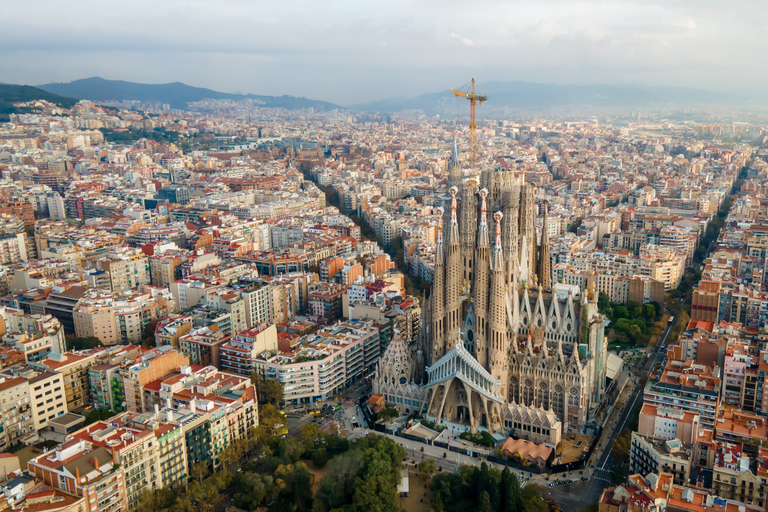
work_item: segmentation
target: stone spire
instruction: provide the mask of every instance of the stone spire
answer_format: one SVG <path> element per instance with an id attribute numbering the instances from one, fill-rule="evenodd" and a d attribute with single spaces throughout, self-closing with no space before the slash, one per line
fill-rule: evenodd
<path id="1" fill-rule="evenodd" d="M 493 377 L 501 382 L 500 393 L 504 397 L 508 396 L 508 361 L 507 357 L 508 351 L 506 305 L 505 299 L 506 291 L 506 284 L 501 231 L 501 222 L 504 215 L 500 212 L 496 212 L 494 216 L 495 221 L 495 242 L 491 268 L 489 310 L 488 316 L 489 322 L 488 344 L 490 359 L 490 370 Z"/>
<path id="2" fill-rule="evenodd" d="M 458 154 L 457 144 L 455 134 L 454 137 L 451 161 L 449 164 L 449 171 L 448 184 L 449 188 L 454 187 L 459 188 L 462 183 L 462 173 L 460 164 Z"/>
<path id="3" fill-rule="evenodd" d="M 457 201 L 456 197 L 457 191 L 456 187 L 451 187 L 450 191 L 451 199 L 450 230 L 447 242 L 446 259 L 446 287 L 445 291 L 446 317 L 445 333 L 446 341 L 446 351 L 451 350 L 455 344 L 458 332 L 461 327 L 461 305 L 462 277 L 463 269 L 461 259 L 460 239 L 457 218 Z"/>
<path id="4" fill-rule="evenodd" d="M 436 253 L 432 292 L 430 299 L 431 313 L 431 326 L 432 348 L 431 346 L 432 364 L 440 359 L 445 353 L 445 298 L 444 281 L 445 277 L 443 239 L 442 233 L 443 229 L 443 208 L 437 208 L 440 214 L 437 235 Z"/>
<path id="5" fill-rule="evenodd" d="M 528 269 L 530 273 L 535 272 L 536 266 L 536 239 L 534 201 L 534 193 L 535 187 L 531 184 L 524 184 L 521 190 L 519 218 L 519 235 L 526 238 L 529 244 L 528 263 Z"/>
<path id="6" fill-rule="evenodd" d="M 488 193 L 487 189 L 483 189 L 479 192 L 480 198 L 480 220 L 477 235 L 477 245 L 475 261 L 474 306 L 476 321 L 476 335 L 475 352 L 476 358 L 481 365 L 487 367 L 488 356 L 487 335 L 488 291 L 489 287 L 490 259 L 490 251 L 487 221 L 487 207 L 486 200 Z"/>
<path id="7" fill-rule="evenodd" d="M 467 283 L 472 283 L 474 270 L 473 263 L 475 248 L 477 225 L 477 212 L 476 189 L 473 180 L 462 185 L 460 192 L 460 218 L 459 227 L 461 242 L 463 272 L 462 273 L 463 280 Z"/>
<path id="8" fill-rule="evenodd" d="M 548 203 L 544 200 L 544 213 L 541 239 L 541 243 L 539 247 L 539 256 L 537 268 L 537 277 L 542 289 L 547 290 L 551 289 L 551 264 L 549 248 L 548 233 Z"/>
<path id="9" fill-rule="evenodd" d="M 520 253 L 520 262 L 518 270 L 518 277 L 520 281 L 521 286 L 528 282 L 530 278 L 529 271 L 528 261 L 529 261 L 528 253 L 527 240 L 526 236 L 522 236 L 522 241 Z"/>

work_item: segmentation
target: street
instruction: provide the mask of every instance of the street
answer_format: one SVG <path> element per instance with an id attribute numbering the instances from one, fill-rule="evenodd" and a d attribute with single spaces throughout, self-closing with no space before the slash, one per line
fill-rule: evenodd
<path id="1" fill-rule="evenodd" d="M 609 452 L 615 438 L 625 427 L 638 402 L 642 401 L 643 391 L 642 380 L 638 380 L 626 404 L 619 414 L 618 419 L 610 420 L 598 446 L 590 459 L 591 476 L 588 482 L 576 482 L 570 485 L 545 489 L 544 494 L 553 498 L 559 503 L 564 511 L 576 511 L 591 503 L 598 501 L 603 489 L 611 486 L 611 469 L 621 464 Z M 667 338 L 673 326 L 668 325 L 662 337 L 657 343 L 656 347 L 643 369 L 643 374 L 649 374 L 651 369 L 664 357 Z M 579 475 L 576 471 L 576 476 L 567 478 L 578 480 Z"/>

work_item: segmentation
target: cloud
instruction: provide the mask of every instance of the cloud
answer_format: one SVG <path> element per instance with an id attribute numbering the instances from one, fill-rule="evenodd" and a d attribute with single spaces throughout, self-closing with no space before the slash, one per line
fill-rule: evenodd
<path id="1" fill-rule="evenodd" d="M 519 80 L 558 83 L 636 83 L 720 88 L 768 86 L 768 71 L 754 66 L 768 50 L 768 40 L 762 35 L 768 16 L 761 0 L 675 0 L 476 0 L 468 10 L 466 0 L 394 0 L 384 3 L 347 0 L 272 2 L 245 0 L 134 0 L 129 10 L 118 0 L 87 1 L 31 0 L 27 2 L 5 2 L 0 37 L 0 82 L 36 84 L 94 76 L 153 83 L 178 81 L 224 91 L 240 90 L 260 94 L 299 95 L 348 104 L 388 97 L 444 90 L 475 76 L 479 82 Z M 35 17 L 29 16 L 29 2 L 35 4 Z"/>
<path id="2" fill-rule="evenodd" d="M 473 46 L 476 44 L 471 39 L 464 37 L 461 36 L 455 33 L 451 33 L 451 37 L 454 39 L 458 40 L 463 44 L 467 46 Z"/>

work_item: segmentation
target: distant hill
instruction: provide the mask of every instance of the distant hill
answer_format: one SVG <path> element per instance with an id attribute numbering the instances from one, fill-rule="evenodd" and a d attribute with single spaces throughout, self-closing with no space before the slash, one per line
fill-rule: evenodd
<path id="1" fill-rule="evenodd" d="M 251 99 L 261 101 L 265 107 L 292 109 L 313 108 L 321 110 L 328 110 L 340 107 L 331 103 L 286 95 L 282 96 L 266 96 L 249 94 L 245 95 L 220 92 L 204 88 L 194 87 L 178 82 L 163 84 L 145 84 L 116 80 L 108 80 L 98 77 L 94 77 L 66 83 L 53 83 L 40 85 L 39 88 L 52 93 L 88 99 L 94 101 L 117 101 L 134 100 L 144 102 L 157 102 L 169 104 L 173 109 L 188 109 L 188 103 L 206 99 L 225 99 L 236 100 Z"/>
<path id="2" fill-rule="evenodd" d="M 523 82 L 490 82 L 479 85 L 478 92 L 484 92 L 490 97 L 486 106 L 493 109 L 503 107 L 537 110 L 573 105 L 632 108 L 659 105 L 676 105 L 683 106 L 699 104 L 729 103 L 737 99 L 730 94 L 696 89 L 663 86 L 657 87 L 634 85 L 560 85 Z M 349 108 L 369 112 L 397 112 L 405 110 L 420 110 L 430 115 L 455 110 L 458 104 L 462 111 L 467 110 L 464 99 L 456 99 L 449 89 L 441 92 L 424 94 L 413 97 L 398 97 L 354 105 Z"/>
<path id="3" fill-rule="evenodd" d="M 37 100 L 45 100 L 64 107 L 68 107 L 78 101 L 72 98 L 60 96 L 33 86 L 5 84 L 0 84 L 0 114 L 9 114 L 17 112 L 18 108 L 13 105 L 16 103 L 27 102 Z"/>

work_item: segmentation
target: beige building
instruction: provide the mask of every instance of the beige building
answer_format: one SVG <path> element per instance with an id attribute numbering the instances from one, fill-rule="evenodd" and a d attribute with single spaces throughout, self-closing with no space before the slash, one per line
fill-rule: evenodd
<path id="1" fill-rule="evenodd" d="M 170 346 L 163 346 L 141 355 L 132 366 L 121 368 L 120 373 L 123 378 L 123 384 L 126 410 L 140 413 L 145 411 L 145 406 L 142 394 L 142 386 L 166 376 L 172 372 L 177 371 L 183 366 L 189 365 L 189 357 Z"/>
<path id="2" fill-rule="evenodd" d="M 37 432 L 44 428 L 48 427 L 49 421 L 68 412 L 62 374 L 57 372 L 45 371 L 29 379 L 29 391 L 31 399 L 34 428 Z"/>
<path id="3" fill-rule="evenodd" d="M 26 378 L 20 377 L 9 378 L 0 376 L 0 411 L 2 415 L 2 424 L 3 430 L 0 434 L 0 450 L 4 451 L 11 447 L 22 443 L 25 437 L 35 432 L 34 424 L 29 395 L 29 384 Z"/>
<path id="4" fill-rule="evenodd" d="M 247 321 L 246 303 L 238 292 L 234 292 L 228 289 L 223 288 L 212 290 L 207 294 L 207 300 L 209 307 L 230 313 L 231 333 L 236 334 L 248 328 Z"/>
<path id="5" fill-rule="evenodd" d="M 109 252 L 106 258 L 96 261 L 96 267 L 109 273 L 111 290 L 114 291 L 120 291 L 134 289 L 150 283 L 149 274 L 149 265 L 147 257 L 141 250 L 127 247 L 120 247 Z"/>
<path id="6" fill-rule="evenodd" d="M 169 287 L 171 283 L 176 280 L 176 270 L 181 264 L 181 256 L 178 254 L 161 254 L 148 257 L 150 274 L 150 280 L 152 285 L 160 287 Z"/>
<path id="7" fill-rule="evenodd" d="M 86 352 L 70 352 L 62 354 L 51 353 L 41 364 L 46 366 L 52 371 L 61 373 L 63 380 L 67 412 L 78 412 L 91 405 L 90 386 L 88 372 L 89 367 L 94 364 L 96 355 Z"/>
<path id="8" fill-rule="evenodd" d="M 114 345 L 120 343 L 141 343 L 146 333 L 147 326 L 153 321 L 157 319 L 158 305 L 151 293 L 139 293 L 123 296 L 118 293 L 102 293 L 82 300 L 74 309 L 73 316 L 76 336 L 81 337 L 93 336 L 99 338 L 104 345 Z"/>

